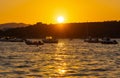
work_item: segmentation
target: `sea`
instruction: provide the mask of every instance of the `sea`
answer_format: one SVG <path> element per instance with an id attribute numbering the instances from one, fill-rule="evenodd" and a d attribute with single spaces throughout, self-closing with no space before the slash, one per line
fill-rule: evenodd
<path id="1" fill-rule="evenodd" d="M 46 44 L 38 46 L 34 45 L 27 45 L 23 42 L 0 42 L 0 78 L 120 78 L 120 44 L 120 39 L 116 39 L 119 43 L 119 44 L 111 44 L 91 43 L 87 43 L 85 42 L 81 39 L 59 39 L 59 43 Z"/>

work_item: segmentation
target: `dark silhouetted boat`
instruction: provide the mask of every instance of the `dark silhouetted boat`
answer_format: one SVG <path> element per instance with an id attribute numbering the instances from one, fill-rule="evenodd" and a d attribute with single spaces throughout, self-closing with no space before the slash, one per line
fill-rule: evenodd
<path id="1" fill-rule="evenodd" d="M 103 44 L 117 44 L 119 43 L 115 40 L 111 40 L 110 38 L 103 38 L 101 42 Z"/>
<path id="2" fill-rule="evenodd" d="M 2 37 L 4 38 L 0 38 L 0 41 L 3 42 L 24 42 L 24 40 L 20 38 L 16 38 L 4 37 L 6 38 Z"/>
<path id="3" fill-rule="evenodd" d="M 84 42 L 93 43 L 100 43 L 101 41 L 97 38 L 87 37 L 89 38 L 84 39 Z"/>
<path id="4" fill-rule="evenodd" d="M 25 40 L 25 43 L 28 45 L 37 45 L 37 46 L 45 44 L 41 41 L 37 41 Z"/>
<path id="5" fill-rule="evenodd" d="M 19 38 L 12 38 L 14 39 L 10 39 L 7 41 L 12 42 L 24 42 L 24 40 Z"/>
<path id="6" fill-rule="evenodd" d="M 49 36 L 44 39 L 41 40 L 45 43 L 58 43 L 58 39 L 55 39 L 51 37 L 53 36 Z"/>

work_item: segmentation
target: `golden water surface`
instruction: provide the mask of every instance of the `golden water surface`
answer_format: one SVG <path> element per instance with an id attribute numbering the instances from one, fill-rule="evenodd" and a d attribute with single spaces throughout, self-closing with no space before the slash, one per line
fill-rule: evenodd
<path id="1" fill-rule="evenodd" d="M 115 45 L 106 45 L 98 43 L 86 43 L 79 39 L 70 40 L 66 39 L 61 39 L 58 44 L 47 44 L 40 46 L 31 46 L 27 45 L 24 43 L 18 43 L 4 42 L 0 42 L 0 78 L 120 78 L 120 46 L 119 44 Z"/>

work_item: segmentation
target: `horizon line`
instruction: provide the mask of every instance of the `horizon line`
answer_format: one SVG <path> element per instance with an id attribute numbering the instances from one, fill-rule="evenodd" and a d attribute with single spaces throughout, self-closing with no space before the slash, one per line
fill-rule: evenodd
<path id="1" fill-rule="evenodd" d="M 30 23 L 18 22 L 10 22 L 0 23 L 1 24 L 6 24 L 15 23 L 20 24 L 20 23 L 24 24 L 33 25 L 38 23 L 50 25 L 51 24 L 65 24 L 78 23 L 91 23 L 104 22 L 120 22 L 120 20 L 106 20 L 104 21 L 90 21 L 78 22 L 70 22 L 58 23 L 46 23 L 42 22 Z"/>

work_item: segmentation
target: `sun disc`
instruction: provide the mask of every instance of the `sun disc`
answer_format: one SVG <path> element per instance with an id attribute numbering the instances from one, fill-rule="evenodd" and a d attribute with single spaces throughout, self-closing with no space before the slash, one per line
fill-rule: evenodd
<path id="1" fill-rule="evenodd" d="M 58 23 L 63 23 L 64 21 L 64 17 L 63 16 L 59 16 L 57 19 Z"/>

